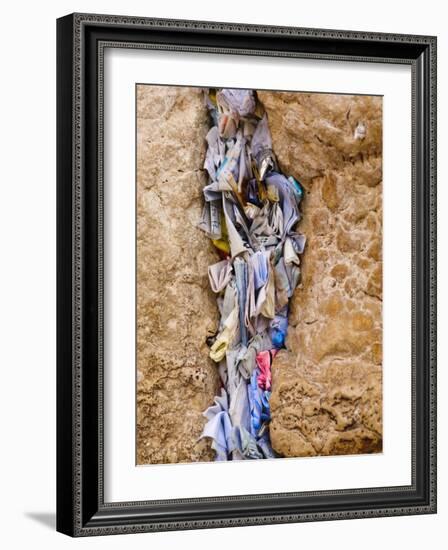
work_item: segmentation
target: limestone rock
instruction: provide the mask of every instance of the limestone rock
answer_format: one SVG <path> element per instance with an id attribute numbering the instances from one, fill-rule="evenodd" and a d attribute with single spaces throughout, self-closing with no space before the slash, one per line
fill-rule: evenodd
<path id="1" fill-rule="evenodd" d="M 274 450 L 285 457 L 379 452 L 382 448 L 382 188 L 382 101 L 380 97 L 319 94 L 257 92 L 267 112 L 273 140 L 273 147 L 283 172 L 300 180 L 307 191 L 302 206 L 303 218 L 298 229 L 308 237 L 302 261 L 302 283 L 292 299 L 287 346 L 274 360 L 271 405 L 271 439 Z"/>
<path id="2" fill-rule="evenodd" d="M 216 366 L 208 359 L 207 334 L 216 330 L 218 315 L 215 297 L 208 288 L 207 265 L 218 261 L 209 239 L 196 227 L 202 211 L 202 191 L 205 181 L 202 169 L 208 122 L 201 89 L 139 85 L 137 91 L 137 387 L 137 464 L 189 462 L 213 459 L 214 454 L 207 441 L 197 442 L 205 421 L 201 413 L 212 403 L 219 386 Z"/>
<path id="3" fill-rule="evenodd" d="M 306 191 L 302 206 L 303 218 L 298 229 L 308 237 L 302 261 L 302 282 L 292 298 L 287 346 L 273 361 L 271 439 L 276 452 L 285 457 L 378 452 L 382 447 L 382 118 L 382 101 L 379 97 L 257 92 L 267 111 L 275 150 L 282 171 L 302 182 Z M 216 367 L 208 358 L 206 335 L 217 328 L 218 314 L 215 297 L 209 289 L 207 267 L 218 260 L 209 240 L 196 226 L 202 210 L 203 165 L 208 121 L 201 90 L 192 88 L 138 86 L 137 93 L 137 412 L 137 464 L 213 460 L 213 452 L 206 441 L 197 442 L 204 424 L 203 411 L 211 405 L 220 385 Z"/>

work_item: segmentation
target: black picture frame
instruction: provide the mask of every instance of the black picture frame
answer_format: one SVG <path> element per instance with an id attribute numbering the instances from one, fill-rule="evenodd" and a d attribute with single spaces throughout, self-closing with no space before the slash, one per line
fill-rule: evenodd
<path id="1" fill-rule="evenodd" d="M 82 536 L 180 529 L 188 529 L 432 513 L 436 512 L 436 37 L 174 20 L 86 14 L 72 14 L 57 20 L 57 413 L 57 530 L 70 536 Z M 115 47 L 146 48 L 292 57 L 385 63 L 405 63 L 412 67 L 412 223 L 412 482 L 409 486 L 240 496 L 161 501 L 130 502 L 104 503 L 103 480 L 103 333 L 103 193 L 102 170 L 103 138 L 102 89 L 104 48 L 113 43 Z"/>

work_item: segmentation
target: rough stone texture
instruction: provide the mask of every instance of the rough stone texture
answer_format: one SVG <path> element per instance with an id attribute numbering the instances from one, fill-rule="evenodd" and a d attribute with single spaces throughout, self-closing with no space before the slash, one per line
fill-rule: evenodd
<path id="1" fill-rule="evenodd" d="M 258 92 L 269 117 L 275 151 L 284 174 L 293 174 L 307 188 L 300 230 L 307 235 L 307 245 L 302 260 L 302 283 L 293 296 L 286 350 L 274 360 L 271 437 L 274 448 L 283 456 L 346 454 L 381 451 L 382 443 L 382 191 L 382 100 L 374 97 Z M 139 86 L 137 92 L 137 223 L 137 464 L 212 460 L 213 454 L 207 442 L 196 442 L 206 420 L 200 415 L 212 402 L 219 385 L 216 368 L 209 359 L 205 336 L 216 329 L 218 318 L 216 302 L 208 287 L 207 266 L 218 259 L 209 241 L 196 226 L 202 209 L 203 163 L 208 122 L 200 90 L 191 88 Z"/>
<path id="2" fill-rule="evenodd" d="M 217 260 L 209 240 L 197 227 L 202 208 L 202 191 L 205 176 L 202 170 L 208 122 L 201 91 L 197 89 L 140 85 L 137 90 L 137 381 L 137 464 L 213 460 L 213 453 L 207 441 L 197 442 L 204 424 L 202 413 L 212 402 L 219 386 L 216 366 L 209 360 L 205 339 L 209 330 L 215 332 L 218 320 L 217 302 L 208 287 L 207 266 Z"/>
<path id="3" fill-rule="evenodd" d="M 286 351 L 282 351 L 274 360 L 271 405 L 271 438 L 274 449 L 285 457 L 379 452 L 382 448 L 382 114 L 382 99 L 378 97 L 339 95 L 259 92 L 258 96 L 267 110 L 274 146 L 282 171 L 299 179 L 306 189 L 306 196 L 302 206 L 303 218 L 299 228 L 308 238 L 302 261 L 302 283 L 293 296 Z"/>

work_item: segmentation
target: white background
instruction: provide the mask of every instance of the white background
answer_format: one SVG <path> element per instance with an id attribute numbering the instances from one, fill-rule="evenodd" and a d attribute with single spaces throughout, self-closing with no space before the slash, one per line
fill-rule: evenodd
<path id="1" fill-rule="evenodd" d="M 292 492 L 411 484 L 410 371 L 411 343 L 411 207 L 411 68 L 407 65 L 396 65 L 330 62 L 324 61 L 234 56 L 114 49 L 105 53 L 105 255 L 105 501 L 125 501 L 281 492 Z M 383 453 L 348 457 L 327 457 L 265 461 L 233 461 L 220 463 L 135 466 L 135 424 L 129 421 L 135 414 L 135 185 L 135 152 L 133 147 L 135 132 L 135 82 L 214 86 L 246 86 L 261 89 L 274 85 L 280 89 L 316 91 L 383 94 L 383 200 L 384 204 L 383 291 L 383 390 Z M 395 139 L 399 127 L 401 140 Z"/>
<path id="2" fill-rule="evenodd" d="M 263 545 L 266 548 L 283 546 L 325 548 L 389 548 L 399 540 L 401 548 L 443 547 L 448 517 L 448 446 L 445 438 L 448 404 L 444 397 L 448 389 L 446 323 L 447 285 L 439 284 L 439 515 L 71 540 L 53 531 L 55 510 L 55 18 L 74 11 L 439 35 L 439 205 L 446 205 L 448 171 L 443 161 L 447 143 L 447 107 L 443 100 L 448 94 L 446 17 L 440 1 L 392 3 L 384 0 L 361 5 L 359 1 L 294 3 L 289 0 L 242 2 L 240 0 L 227 0 L 226 3 L 187 2 L 164 0 L 159 6 L 147 1 L 61 1 L 54 5 L 28 2 L 9 4 L 2 10 L 1 169 L 0 238 L 2 251 L 1 273 L 1 541 L 4 548 L 65 548 L 73 545 L 92 548 L 237 548 Z M 439 281 L 447 281 L 447 248 L 448 219 L 439 206 Z"/>

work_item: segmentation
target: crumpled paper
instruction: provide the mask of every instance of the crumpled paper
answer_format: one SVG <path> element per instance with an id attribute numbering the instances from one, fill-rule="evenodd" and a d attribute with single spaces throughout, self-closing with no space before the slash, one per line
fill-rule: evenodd
<path id="1" fill-rule="evenodd" d="M 208 272 L 211 288 L 216 295 L 221 318 L 216 335 L 207 339 L 210 349 L 210 356 L 217 364 L 222 384 L 219 396 L 215 397 L 215 403 L 204 412 L 207 421 L 201 437 L 210 438 L 218 460 L 234 460 L 276 458 L 269 438 L 270 408 L 269 403 L 272 387 L 271 367 L 277 351 L 285 346 L 288 324 L 289 302 L 300 280 L 300 256 L 304 251 L 306 238 L 296 230 L 301 217 L 299 206 L 305 193 L 298 179 L 281 173 L 273 150 L 268 118 L 254 90 L 228 89 L 210 89 L 205 94 L 205 103 L 210 113 L 211 127 L 206 138 L 208 147 L 203 168 L 208 172 L 208 181 L 204 188 L 204 209 L 198 225 L 212 241 L 221 260 L 210 266 Z"/>

